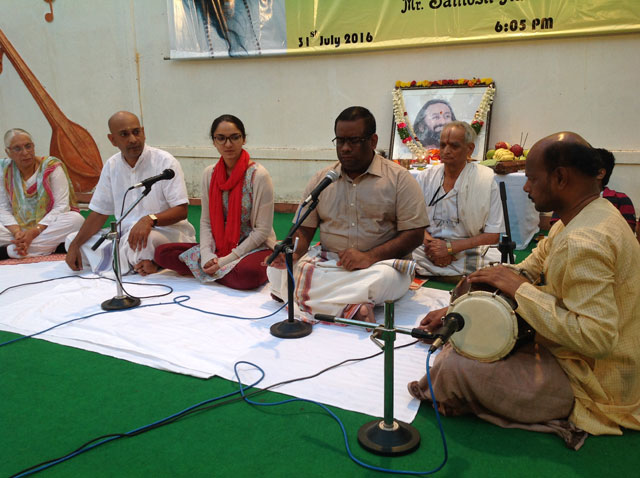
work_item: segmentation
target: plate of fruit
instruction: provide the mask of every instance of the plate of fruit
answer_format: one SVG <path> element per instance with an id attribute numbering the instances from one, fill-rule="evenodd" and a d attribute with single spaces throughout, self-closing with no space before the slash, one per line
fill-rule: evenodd
<path id="1" fill-rule="evenodd" d="M 511 145 L 504 141 L 500 141 L 495 144 L 495 148 L 487 151 L 485 158 L 480 164 L 493 168 L 497 174 L 505 174 L 524 169 L 525 165 L 525 161 L 529 150 L 524 148 L 519 144 Z"/>

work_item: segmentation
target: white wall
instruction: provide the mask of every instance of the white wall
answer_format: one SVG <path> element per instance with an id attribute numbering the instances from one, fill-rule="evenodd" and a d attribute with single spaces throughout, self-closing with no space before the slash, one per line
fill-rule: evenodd
<path id="1" fill-rule="evenodd" d="M 626 191 L 640 209 L 640 136 L 637 132 L 639 101 L 636 79 L 640 76 L 640 34 L 477 44 L 362 53 L 235 60 L 165 61 L 169 51 L 166 2 L 162 0 L 112 0 L 108 2 L 54 1 L 54 23 L 44 22 L 47 3 L 18 0 L 0 0 L 0 27 L 67 116 L 88 129 L 96 140 L 104 159 L 116 152 L 106 138 L 108 117 L 117 110 L 128 109 L 142 116 L 149 144 L 169 150 L 179 158 L 187 175 L 190 194 L 199 197 L 200 171 L 216 156 L 207 134 L 212 118 L 223 113 L 237 114 L 247 125 L 248 151 L 272 172 L 278 201 L 296 202 L 310 174 L 335 157 L 331 142 L 334 117 L 348 105 L 366 105 L 377 117 L 381 148 L 389 147 L 392 117 L 391 91 L 396 80 L 492 77 L 498 84 L 490 132 L 490 144 L 500 140 L 518 142 L 522 133 L 528 133 L 528 147 L 539 137 L 561 130 L 577 131 L 594 145 L 614 150 L 619 163 L 609 186 Z M 40 152 L 46 152 L 51 129 L 6 57 L 0 77 L 0 130 L 18 126 L 33 132 Z M 139 79 L 135 56 L 139 55 Z"/>

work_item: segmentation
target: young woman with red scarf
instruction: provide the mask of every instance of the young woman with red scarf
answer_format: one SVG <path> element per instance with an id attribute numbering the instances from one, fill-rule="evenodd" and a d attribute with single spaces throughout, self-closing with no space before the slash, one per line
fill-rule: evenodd
<path id="1" fill-rule="evenodd" d="M 214 120 L 210 131 L 213 143 L 221 156 L 217 163 L 206 168 L 203 174 L 202 189 L 202 212 L 200 226 L 200 244 L 172 243 L 159 246 L 156 250 L 154 260 L 159 266 L 176 271 L 182 275 L 193 275 L 204 283 L 214 281 L 231 288 L 245 290 L 256 288 L 268 281 L 264 261 L 271 253 L 276 241 L 273 225 L 274 196 L 271 178 L 264 167 L 252 161 L 243 146 L 246 141 L 245 129 L 241 120 L 232 115 L 225 114 Z"/>

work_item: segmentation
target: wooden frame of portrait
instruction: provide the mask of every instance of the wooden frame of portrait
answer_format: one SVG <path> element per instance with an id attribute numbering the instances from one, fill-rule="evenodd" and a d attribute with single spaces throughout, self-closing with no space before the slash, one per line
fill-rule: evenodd
<path id="1" fill-rule="evenodd" d="M 444 123 L 455 120 L 472 123 L 483 97 L 489 88 L 495 88 L 495 84 L 460 85 L 434 85 L 427 87 L 421 86 L 399 87 L 403 99 L 406 113 L 405 122 L 410 125 L 425 149 L 439 149 L 439 132 Z M 413 159 L 416 157 L 403 142 L 400 137 L 394 114 L 389 151 L 389 159 Z M 478 134 L 472 159 L 477 160 L 483 160 L 488 146 L 491 111 L 492 104 L 489 104 L 487 114 L 483 125 Z"/>

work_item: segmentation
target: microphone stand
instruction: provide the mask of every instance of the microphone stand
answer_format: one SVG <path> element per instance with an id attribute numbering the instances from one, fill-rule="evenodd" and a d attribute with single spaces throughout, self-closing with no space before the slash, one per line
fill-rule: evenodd
<path id="1" fill-rule="evenodd" d="M 420 435 L 418 430 L 411 425 L 394 419 L 393 415 L 394 399 L 394 343 L 397 333 L 406 334 L 416 338 L 425 339 L 434 339 L 436 335 L 417 328 L 412 329 L 394 328 L 394 301 L 385 301 L 385 326 L 377 325 L 370 337 L 373 342 L 384 351 L 384 416 L 382 420 L 377 419 L 362 425 L 358 432 L 358 441 L 363 448 L 375 454 L 386 456 L 397 456 L 407 454 L 416 450 L 420 444 Z M 371 329 L 374 324 L 367 322 L 330 316 L 317 313 L 314 317 L 319 320 L 357 326 Z M 384 344 L 377 339 L 383 339 Z"/>
<path id="2" fill-rule="evenodd" d="M 509 217 L 508 213 L 506 189 L 504 181 L 499 182 L 500 196 L 502 204 L 506 234 L 501 236 L 501 240 L 498 246 L 498 249 L 501 253 L 501 263 L 515 264 L 514 252 L 516 245 L 511 236 Z"/>
<path id="3" fill-rule="evenodd" d="M 274 336 L 280 338 L 301 338 L 310 334 L 312 330 L 312 324 L 294 319 L 294 284 L 292 276 L 293 270 L 293 236 L 300 226 L 308 216 L 318 205 L 318 198 L 311 201 L 303 215 L 290 229 L 285 239 L 276 245 L 273 252 L 266 262 L 269 266 L 280 253 L 284 252 L 285 258 L 287 278 L 288 306 L 288 319 L 284 321 L 273 324 L 270 329 L 270 333 Z"/>
<path id="4" fill-rule="evenodd" d="M 112 311 L 113 310 L 122 310 L 137 307 L 142 302 L 139 298 L 130 296 L 125 293 L 122 286 L 119 249 L 120 239 L 119 227 L 122 221 L 151 190 L 151 185 L 147 185 L 140 196 L 127 210 L 118 221 L 112 221 L 110 224 L 110 232 L 103 234 L 96 242 L 91 249 L 95 251 L 102 243 L 106 239 L 112 240 L 112 258 L 113 268 L 116 280 L 117 292 L 116 296 L 101 303 L 102 310 Z"/>

